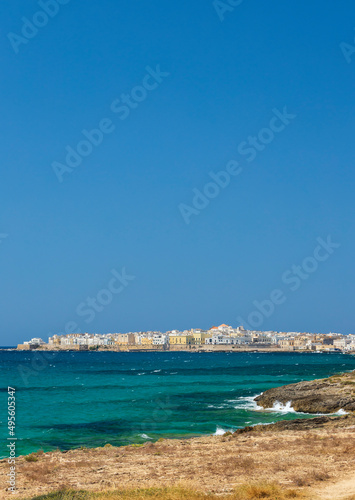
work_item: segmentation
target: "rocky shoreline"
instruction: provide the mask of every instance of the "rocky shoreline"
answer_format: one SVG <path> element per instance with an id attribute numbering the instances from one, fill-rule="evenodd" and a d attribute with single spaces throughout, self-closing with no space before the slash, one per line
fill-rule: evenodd
<path id="1" fill-rule="evenodd" d="M 152 488 L 185 486 L 208 495 L 212 493 L 223 499 L 244 485 L 263 484 L 268 488 L 273 488 L 275 484 L 287 496 L 276 496 L 281 499 L 290 498 L 292 488 L 292 498 L 311 498 L 315 500 L 350 500 L 355 493 L 355 435 L 355 371 L 323 379 L 303 382 L 271 389 L 254 399 L 263 408 L 272 408 L 275 403 L 291 404 L 295 410 L 310 413 L 334 413 L 342 409 L 348 413 L 341 416 L 325 415 L 312 418 L 280 421 L 273 424 L 248 427 L 219 436 L 205 436 L 187 439 L 161 439 L 156 442 L 117 447 L 106 444 L 103 448 L 89 449 L 83 447 L 75 450 L 33 453 L 28 456 L 20 456 L 16 460 L 18 498 L 28 500 L 36 495 L 53 494 L 57 491 L 86 491 L 87 498 L 104 491 L 131 490 L 146 487 L 151 494 Z M 0 487 L 6 491 L 8 464 L 6 459 L 0 461 Z M 4 498 L 13 497 L 7 491 Z"/>
<path id="2" fill-rule="evenodd" d="M 355 371 L 351 372 L 332 376 L 326 379 L 321 379 L 310 381 L 306 381 L 270 389 L 254 399 L 258 405 L 266 409 L 273 408 L 275 404 L 290 405 L 295 411 L 300 412 L 316 414 L 320 413 L 329 414 L 335 413 L 339 411 L 350 412 L 355 412 Z"/>

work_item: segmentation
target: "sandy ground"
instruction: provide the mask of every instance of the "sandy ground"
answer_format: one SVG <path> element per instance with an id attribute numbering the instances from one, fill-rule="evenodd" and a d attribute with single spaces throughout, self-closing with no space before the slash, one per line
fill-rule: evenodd
<path id="1" fill-rule="evenodd" d="M 285 429 L 268 426 L 251 431 L 227 436 L 210 436 L 185 440 L 165 440 L 140 446 L 113 447 L 107 446 L 103 448 L 72 450 L 65 453 L 55 452 L 36 455 L 34 462 L 27 461 L 24 456 L 17 459 L 17 498 L 22 499 L 64 488 L 83 489 L 97 491 L 126 487 L 142 487 L 181 484 L 206 492 L 229 493 L 236 486 L 243 483 L 274 482 L 304 492 L 308 498 L 316 500 L 347 500 L 355 496 L 355 415 L 331 421 L 320 427 Z M 15 498 L 6 492 L 9 467 L 6 459 L 0 462 L 0 498 Z"/>
<path id="2" fill-rule="evenodd" d="M 317 499 L 332 500 L 355 500 L 355 472 L 352 472 L 347 478 L 336 481 L 331 484 L 326 484 L 321 488 L 314 488 L 313 493 Z"/>

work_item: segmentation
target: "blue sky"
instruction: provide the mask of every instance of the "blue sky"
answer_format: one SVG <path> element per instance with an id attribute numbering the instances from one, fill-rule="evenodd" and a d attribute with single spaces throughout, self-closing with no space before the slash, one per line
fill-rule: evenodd
<path id="1" fill-rule="evenodd" d="M 34 336 L 43 337 L 70 329 L 91 332 L 182 329 L 224 323 L 236 325 L 256 310 L 255 302 L 267 301 L 275 288 L 281 290 L 286 299 L 261 317 L 259 329 L 355 333 L 353 315 L 355 234 L 354 229 L 354 94 L 355 56 L 351 51 L 354 43 L 355 5 L 326 1 L 268 2 L 245 0 L 219 17 L 213 1 L 178 2 L 101 0 L 100 4 L 72 0 L 57 7 L 47 21 L 38 1 L 14 1 L 0 5 L 1 33 L 1 135 L 0 152 L 2 165 L 0 235 L 1 302 L 0 345 L 13 345 Z M 338 246 L 301 279 L 297 290 L 291 290 L 283 279 L 284 273 L 312 257 L 320 239 L 330 237 Z M 211 179 L 209 173 L 225 171 L 229 161 L 238 162 L 241 171 L 200 210 L 193 205 L 194 189 L 203 193 Z M 81 131 L 97 129 L 105 118 L 112 132 L 102 134 L 101 143 L 79 151 L 93 150 L 73 169 L 66 164 L 66 146 L 76 149 L 85 138 Z M 240 151 L 240 144 L 260 135 L 270 138 L 251 162 Z M 294 116 L 282 131 L 267 135 L 275 109 L 284 111 Z M 124 267 L 129 277 L 117 293 L 106 292 L 115 269 L 119 275 Z M 129 116 L 112 111 L 113 103 L 129 107 Z M 182 205 L 193 208 L 187 223 L 181 212 Z M 84 304 L 95 313 L 80 316 L 77 309 Z M 59 162 L 65 169 L 58 179 L 52 163 Z M 350 55 L 346 58 L 339 44 L 346 42 Z M 87 306 L 88 298 L 94 298 L 99 305 Z M 44 26 L 28 28 L 27 20 Z M 127 95 L 138 97 L 124 104 Z M 155 71 L 165 76 L 146 76 Z M 141 86 L 149 81 L 149 91 Z"/>

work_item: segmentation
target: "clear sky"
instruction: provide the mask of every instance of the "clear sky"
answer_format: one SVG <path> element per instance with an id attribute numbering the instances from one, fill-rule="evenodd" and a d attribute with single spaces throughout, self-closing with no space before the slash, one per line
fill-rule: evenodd
<path id="1" fill-rule="evenodd" d="M 96 2 L 14 0 L 1 3 L 1 184 L 0 250 L 1 294 L 0 345 L 12 345 L 35 336 L 43 337 L 64 331 L 109 332 L 180 329 L 226 323 L 236 326 L 249 320 L 263 330 L 355 333 L 354 317 L 355 249 L 354 212 L 355 5 L 351 2 L 313 1 L 264 2 L 259 0 L 220 2 L 201 0 L 186 2 L 107 0 Z M 210 173 L 219 174 L 219 188 Z"/>

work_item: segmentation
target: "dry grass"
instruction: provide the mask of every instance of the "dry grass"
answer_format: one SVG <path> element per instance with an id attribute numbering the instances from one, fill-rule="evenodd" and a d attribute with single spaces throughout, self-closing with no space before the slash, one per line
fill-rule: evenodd
<path id="1" fill-rule="evenodd" d="M 137 500 L 165 498 L 175 500 L 185 497 L 177 497 L 176 488 L 180 487 L 179 494 L 183 495 L 182 491 L 189 491 L 188 499 L 248 500 L 252 498 L 280 499 L 289 498 L 302 498 L 302 494 L 317 491 L 317 495 L 309 498 L 321 498 L 319 491 L 350 476 L 355 469 L 355 418 L 348 417 L 333 423 L 328 427 L 305 430 L 272 430 L 269 425 L 263 430 L 245 432 L 230 436 L 209 436 L 185 440 L 165 440 L 140 446 L 108 447 L 71 450 L 65 453 L 55 452 L 35 455 L 37 461 L 32 462 L 23 457 L 17 459 L 17 475 L 18 499 L 32 498 L 38 495 L 62 490 L 67 492 L 83 490 L 89 500 L 104 499 L 102 491 L 116 491 L 106 498 L 119 499 L 132 498 Z M 6 487 L 8 465 L 5 460 L 0 463 L 0 488 Z M 343 497 L 352 494 L 354 490 L 348 489 Z M 66 498 L 57 493 L 52 499 Z M 257 493 L 261 483 L 263 488 L 268 490 Z M 274 488 L 273 496 L 269 495 L 270 488 Z M 5 495 L 4 499 L 13 497 Z"/>
<path id="2" fill-rule="evenodd" d="M 92 493 L 84 491 L 63 491 L 33 498 L 31 500 L 253 500 L 262 499 L 279 500 L 298 499 L 307 498 L 294 490 L 282 488 L 278 485 L 265 483 L 266 484 L 248 484 L 238 487 L 233 493 L 226 495 L 217 495 L 210 493 L 205 493 L 181 487 L 137 489 L 109 491 L 97 493 Z"/>
<path id="3" fill-rule="evenodd" d="M 28 481 L 46 483 L 50 482 L 50 478 L 48 477 L 56 468 L 54 464 L 46 463 L 42 463 L 40 464 L 36 464 L 36 468 L 28 466 L 22 468 L 22 472 Z"/>
<path id="4" fill-rule="evenodd" d="M 310 484 L 311 484 L 309 479 L 306 475 L 300 474 L 292 475 L 291 478 L 292 482 L 295 486 L 300 487 L 310 486 Z"/>
<path id="5" fill-rule="evenodd" d="M 40 456 L 44 455 L 44 451 L 41 449 L 35 453 L 32 453 L 24 457 L 27 462 L 37 462 Z"/>

